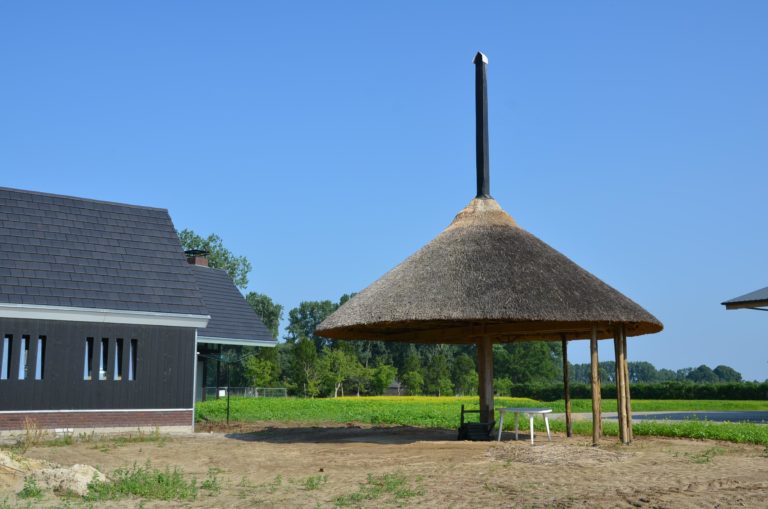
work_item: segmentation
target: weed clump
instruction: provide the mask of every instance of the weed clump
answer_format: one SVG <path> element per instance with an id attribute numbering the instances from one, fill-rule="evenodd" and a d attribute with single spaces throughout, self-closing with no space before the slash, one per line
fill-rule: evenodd
<path id="1" fill-rule="evenodd" d="M 311 476 L 305 479 L 302 483 L 304 489 L 308 491 L 316 490 L 321 486 L 327 482 L 327 475 L 314 475 L 316 476 Z"/>
<path id="2" fill-rule="evenodd" d="M 220 469 L 215 467 L 211 467 L 208 471 L 208 477 L 201 483 L 200 488 L 202 490 L 208 491 L 210 495 L 215 495 L 221 492 L 221 482 L 217 476 L 223 471 Z"/>
<path id="3" fill-rule="evenodd" d="M 114 471 L 110 479 L 105 481 L 94 481 L 89 484 L 89 490 L 84 499 L 88 501 L 99 501 L 116 500 L 132 496 L 148 499 L 168 501 L 174 500 L 185 501 L 192 501 L 197 497 L 198 491 L 197 481 L 193 479 L 188 481 L 184 478 L 183 471 L 176 467 L 172 469 L 167 467 L 162 470 L 153 467 L 149 461 L 143 467 L 135 464 L 129 468 L 120 468 Z"/>
<path id="4" fill-rule="evenodd" d="M 401 472 L 395 472 L 379 476 L 375 476 L 368 473 L 367 482 L 360 484 L 358 491 L 350 494 L 337 497 L 335 501 L 336 505 L 340 507 L 344 507 L 358 504 L 365 501 L 379 500 L 384 498 L 388 498 L 399 505 L 404 503 L 408 499 L 418 496 L 422 496 L 424 493 L 422 489 L 412 487 L 407 476 Z"/>
<path id="5" fill-rule="evenodd" d="M 23 488 L 17 493 L 18 498 L 25 499 L 38 499 L 42 497 L 42 490 L 38 485 L 35 479 L 31 477 L 25 477 Z"/>

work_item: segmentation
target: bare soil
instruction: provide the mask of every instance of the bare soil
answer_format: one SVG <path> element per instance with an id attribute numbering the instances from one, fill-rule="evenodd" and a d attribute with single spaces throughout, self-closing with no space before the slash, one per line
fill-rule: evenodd
<path id="1" fill-rule="evenodd" d="M 195 502 L 144 502 L 144 507 L 249 507 L 299 508 L 334 507 L 340 502 L 352 507 L 422 507 L 426 508 L 501 507 L 646 507 L 651 508 L 768 507 L 768 451 L 765 447 L 708 441 L 638 437 L 631 446 L 620 446 L 615 438 L 607 438 L 595 449 L 585 437 L 566 438 L 555 434 L 551 443 L 539 435 L 533 447 L 524 435 L 514 442 L 512 434 L 505 434 L 502 442 L 457 442 L 453 431 L 429 430 L 415 428 L 328 424 L 322 426 L 264 423 L 175 437 L 157 443 L 130 443 L 113 448 L 85 442 L 63 447 L 38 447 L 29 449 L 24 456 L 65 465 L 88 464 L 108 474 L 117 467 L 150 461 L 157 467 L 179 467 L 202 482 L 214 467 L 223 489 L 213 496 L 203 491 Z M 407 477 L 410 494 L 359 492 L 370 475 L 376 477 L 397 472 Z M 5 497 L 10 505 L 24 478 L 0 470 L 0 505 Z M 137 507 L 137 499 L 106 503 L 104 507 Z M 54 505 L 58 501 L 49 493 L 41 504 Z M 370 498 L 339 499 L 357 492 Z"/>

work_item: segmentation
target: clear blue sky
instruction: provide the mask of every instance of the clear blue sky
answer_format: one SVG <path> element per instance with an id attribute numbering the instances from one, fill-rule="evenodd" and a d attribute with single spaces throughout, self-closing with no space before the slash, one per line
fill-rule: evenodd
<path id="1" fill-rule="evenodd" d="M 665 323 L 664 333 L 630 340 L 630 358 L 669 368 L 725 363 L 752 379 L 768 379 L 768 313 L 724 310 L 719 302 L 768 285 L 765 207 L 768 169 L 768 2 L 669 2 L 265 2 L 3 2 L 0 6 L 0 185 L 168 208 L 177 227 L 221 234 L 230 250 L 247 256 L 254 265 L 249 289 L 266 293 L 290 309 L 302 300 L 323 299 L 362 289 L 440 232 L 474 195 L 473 55 L 478 49 L 488 54 L 492 195 L 524 227 L 648 309 Z M 572 354 L 575 362 L 587 360 L 587 344 L 579 341 Z"/>

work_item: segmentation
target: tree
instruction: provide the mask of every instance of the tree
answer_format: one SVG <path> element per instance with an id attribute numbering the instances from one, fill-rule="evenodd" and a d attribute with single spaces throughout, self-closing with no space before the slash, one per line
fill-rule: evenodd
<path id="1" fill-rule="evenodd" d="M 294 308 L 289 311 L 289 324 L 286 329 L 287 331 L 286 340 L 290 342 L 298 341 L 301 338 L 307 338 L 311 340 L 315 346 L 317 352 L 322 351 L 323 347 L 332 345 L 327 339 L 315 335 L 315 330 L 318 325 L 334 311 L 338 308 L 338 304 L 335 304 L 329 300 L 322 301 L 304 301 L 300 303 L 298 307 Z"/>
<path id="2" fill-rule="evenodd" d="M 642 382 L 656 382 L 658 379 L 658 371 L 651 363 L 643 361 L 638 362 L 628 362 L 629 379 L 631 383 Z"/>
<path id="3" fill-rule="evenodd" d="M 687 380 L 694 382 L 713 383 L 718 381 L 718 377 L 711 368 L 705 365 L 701 365 L 693 370 L 687 375 Z"/>
<path id="4" fill-rule="evenodd" d="M 319 395 L 319 373 L 317 359 L 317 352 L 314 344 L 311 339 L 302 337 L 293 344 L 292 353 L 292 368 L 293 380 L 302 388 L 304 396 L 313 397 Z"/>
<path id="5" fill-rule="evenodd" d="M 536 342 L 532 341 L 511 343 L 503 346 L 511 355 L 511 365 L 509 369 L 509 378 L 516 383 L 545 382 L 558 381 L 558 356 L 550 345 L 544 342 Z"/>
<path id="6" fill-rule="evenodd" d="M 334 398 L 338 397 L 340 389 L 343 396 L 343 385 L 354 373 L 359 364 L 353 356 L 346 352 L 340 349 L 331 349 L 327 347 L 323 349 L 323 354 L 319 360 L 319 369 L 321 378 L 323 382 L 333 393 Z"/>
<path id="7" fill-rule="evenodd" d="M 273 382 L 275 374 L 275 368 L 274 363 L 269 360 L 258 357 L 252 354 L 248 354 L 243 360 L 245 376 L 250 387 L 269 387 Z"/>
<path id="8" fill-rule="evenodd" d="M 248 275 L 252 269 L 250 262 L 243 256 L 237 256 L 224 247 L 222 238 L 215 234 L 211 234 L 205 238 L 188 229 L 185 229 L 177 233 L 183 249 L 188 250 L 197 249 L 204 250 L 209 252 L 208 261 L 210 267 L 222 269 L 226 270 L 236 287 L 243 289 L 247 287 L 248 283 Z"/>
<path id="9" fill-rule="evenodd" d="M 461 353 L 454 359 L 453 374 L 453 380 L 455 388 L 455 393 L 459 395 L 473 395 L 477 394 L 479 380 L 474 361 L 465 353 Z"/>
<path id="10" fill-rule="evenodd" d="M 424 383 L 424 379 L 421 366 L 421 357 L 417 348 L 412 344 L 410 344 L 400 367 L 400 381 L 405 385 L 410 395 L 418 395 L 422 394 Z"/>
<path id="11" fill-rule="evenodd" d="M 513 383 L 509 378 L 495 378 L 494 383 L 495 395 L 500 396 L 510 396 Z"/>
<path id="12" fill-rule="evenodd" d="M 279 326 L 283 316 L 283 306 L 272 301 L 269 296 L 255 292 L 249 292 L 245 298 L 247 302 L 260 318 L 262 322 L 270 331 L 273 339 L 277 339 L 279 331 Z"/>
<path id="13" fill-rule="evenodd" d="M 356 387 L 356 395 L 360 396 L 361 392 L 366 391 L 373 377 L 374 369 L 363 365 L 359 362 L 357 362 L 354 370 L 348 380 Z"/>
<path id="14" fill-rule="evenodd" d="M 723 365 L 719 365 L 712 370 L 718 378 L 720 382 L 742 382 L 742 376 L 739 372 L 732 368 L 728 366 Z"/>
<path id="15" fill-rule="evenodd" d="M 394 380 L 398 370 L 394 366 L 388 365 L 380 365 L 374 369 L 370 384 L 372 393 L 376 395 L 382 395 L 384 392 Z"/>
<path id="16" fill-rule="evenodd" d="M 451 392 L 453 388 L 450 376 L 451 372 L 450 361 L 448 357 L 448 350 L 442 349 L 437 344 L 437 351 L 433 353 L 427 365 L 426 370 L 425 383 L 427 392 L 440 396 Z"/>
<path id="17" fill-rule="evenodd" d="M 658 369 L 657 374 L 656 380 L 660 382 L 674 381 L 678 381 L 677 373 L 670 369 L 664 368 L 660 368 L 662 369 Z"/>
<path id="18" fill-rule="evenodd" d="M 604 362 L 599 362 L 598 367 L 599 376 L 602 383 L 607 383 L 616 384 L 616 365 L 615 361 L 602 361 Z"/>
<path id="19" fill-rule="evenodd" d="M 422 394 L 422 390 L 424 383 L 424 379 L 419 370 L 414 370 L 404 373 L 401 377 L 401 381 L 406 387 L 410 395 L 418 395 Z"/>
<path id="20" fill-rule="evenodd" d="M 421 357 L 418 351 L 414 345 L 409 345 L 410 347 L 403 363 L 401 367 L 402 369 L 402 373 L 413 372 L 421 372 Z"/>

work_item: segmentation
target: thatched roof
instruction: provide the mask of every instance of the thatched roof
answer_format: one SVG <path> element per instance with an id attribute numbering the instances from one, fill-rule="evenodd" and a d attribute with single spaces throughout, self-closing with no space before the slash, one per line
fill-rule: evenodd
<path id="1" fill-rule="evenodd" d="M 317 328 L 316 334 L 336 339 L 372 339 L 419 342 L 473 342 L 483 335 L 492 336 L 498 341 L 533 339 L 590 338 L 593 324 L 598 326 L 598 338 L 613 337 L 613 326 L 625 324 L 627 336 L 659 332 L 664 327 L 657 319 L 637 304 L 580 267 L 563 255 L 520 227 L 492 198 L 474 198 L 439 236 L 343 305 Z"/>

